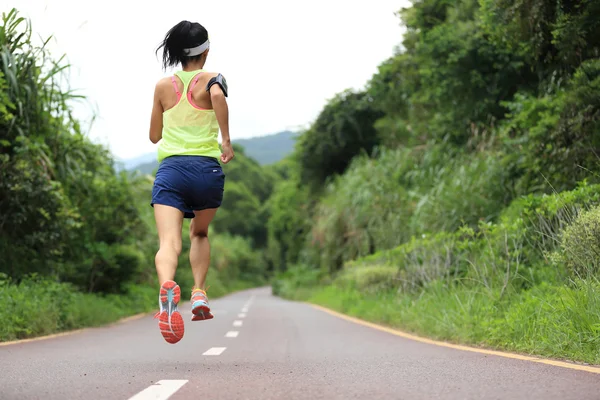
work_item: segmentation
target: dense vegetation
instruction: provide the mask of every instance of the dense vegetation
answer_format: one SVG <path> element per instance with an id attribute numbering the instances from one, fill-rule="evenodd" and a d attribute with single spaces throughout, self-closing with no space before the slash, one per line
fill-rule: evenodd
<path id="1" fill-rule="evenodd" d="M 438 338 L 600 363 L 598 340 L 600 286 L 598 282 L 600 259 L 599 235 L 600 106 L 600 1 L 434 0 L 416 0 L 399 14 L 407 31 L 395 55 L 384 61 L 363 90 L 347 90 L 332 99 L 309 129 L 300 136 L 294 153 L 285 163 L 286 180 L 279 182 L 272 197 L 268 233 L 268 258 L 278 269 L 274 292 L 293 298 L 310 299 L 346 312 Z"/>

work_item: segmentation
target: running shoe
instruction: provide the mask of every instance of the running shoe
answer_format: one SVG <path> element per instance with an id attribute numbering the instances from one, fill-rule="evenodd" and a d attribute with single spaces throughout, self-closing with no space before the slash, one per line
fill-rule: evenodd
<path id="1" fill-rule="evenodd" d="M 200 289 L 194 289 L 191 296 L 192 314 L 192 321 L 196 321 L 203 320 L 212 319 L 213 317 L 209 307 L 207 296 L 205 291 Z"/>
<path id="2" fill-rule="evenodd" d="M 160 310 L 155 317 L 159 319 L 159 326 L 161 334 L 168 343 L 174 344 L 180 341 L 184 335 L 184 321 L 177 307 L 180 300 L 180 287 L 173 281 L 169 280 L 164 282 L 160 289 L 159 301 L 160 305 Z"/>

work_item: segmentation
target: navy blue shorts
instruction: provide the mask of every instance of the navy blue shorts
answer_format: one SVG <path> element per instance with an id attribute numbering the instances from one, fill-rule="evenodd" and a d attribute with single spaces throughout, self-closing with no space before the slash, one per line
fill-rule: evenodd
<path id="1" fill-rule="evenodd" d="M 151 205 L 160 204 L 175 207 L 183 212 L 185 218 L 194 218 L 194 211 L 220 207 L 223 198 L 225 175 L 218 160 L 210 157 L 196 156 L 171 156 L 162 160 L 157 171 L 152 192 L 152 198 Z"/>

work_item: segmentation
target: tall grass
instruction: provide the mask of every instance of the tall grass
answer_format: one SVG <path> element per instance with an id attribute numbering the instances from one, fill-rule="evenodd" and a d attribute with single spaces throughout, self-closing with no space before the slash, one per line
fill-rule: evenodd
<path id="1" fill-rule="evenodd" d="M 506 172 L 498 155 L 489 151 L 468 155 L 450 150 L 445 145 L 430 145 L 423 148 L 387 150 L 381 150 L 377 158 L 360 157 L 354 160 L 347 172 L 333 181 L 317 206 L 313 220 L 313 227 L 307 241 L 304 263 L 320 266 L 335 272 L 347 261 L 395 247 L 408 241 L 413 237 L 440 231 L 453 231 L 462 226 L 477 227 L 480 221 L 488 222 L 497 219 L 501 211 L 513 196 L 508 188 Z"/>

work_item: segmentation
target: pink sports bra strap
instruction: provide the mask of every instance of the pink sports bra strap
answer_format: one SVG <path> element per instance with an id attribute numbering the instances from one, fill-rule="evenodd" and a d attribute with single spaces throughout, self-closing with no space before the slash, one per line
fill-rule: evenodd
<path id="1" fill-rule="evenodd" d="M 196 74 L 196 76 L 192 82 L 190 86 L 189 92 L 190 94 L 196 85 L 199 79 L 200 75 L 199 73 L 197 76 Z"/>
<path id="2" fill-rule="evenodd" d="M 180 100 L 181 96 L 181 94 L 178 89 L 177 83 L 174 75 L 173 77 L 172 75 L 171 79 L 172 83 L 176 93 L 177 93 L 178 101 Z"/>

